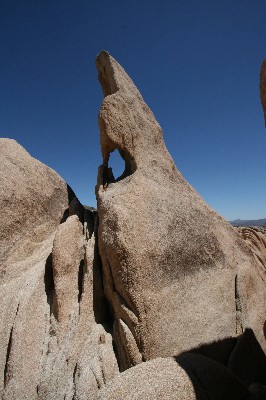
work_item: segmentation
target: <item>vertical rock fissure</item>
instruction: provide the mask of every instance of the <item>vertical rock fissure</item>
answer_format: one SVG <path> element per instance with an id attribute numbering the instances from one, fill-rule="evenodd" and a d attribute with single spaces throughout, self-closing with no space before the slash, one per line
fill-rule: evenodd
<path id="1" fill-rule="evenodd" d="M 78 274 L 78 302 L 80 303 L 82 295 L 83 289 L 83 285 L 84 269 L 84 260 L 81 260 L 79 267 Z"/>
<path id="2" fill-rule="evenodd" d="M 5 366 L 4 371 L 4 387 L 6 387 L 6 385 L 8 382 L 8 365 L 11 349 L 12 343 L 13 329 L 13 325 L 10 332 L 10 333 L 8 345 L 7 350 Z"/>
<path id="3" fill-rule="evenodd" d="M 235 279 L 235 296 L 236 314 L 236 334 L 242 334 L 243 332 L 243 328 L 241 320 L 242 315 L 242 310 L 240 298 L 238 288 L 238 277 L 236 274 Z"/>
<path id="4" fill-rule="evenodd" d="M 98 243 L 98 228 L 99 220 L 98 222 L 98 215 L 95 219 L 94 232 L 95 242 L 94 246 L 93 269 L 93 306 L 94 316 L 96 323 L 102 324 L 107 332 L 112 334 L 112 328 L 114 320 L 112 308 L 104 292 L 104 286 L 102 264 L 102 260 L 100 254 Z"/>
<path id="5" fill-rule="evenodd" d="M 54 301 L 54 293 L 55 289 L 53 273 L 52 262 L 52 253 L 50 253 L 47 259 L 45 264 L 44 279 L 45 291 L 47 299 L 47 302 L 50 308 L 50 315 L 54 314 L 54 309 L 53 305 Z"/>
<path id="6" fill-rule="evenodd" d="M 5 388 L 9 380 L 8 373 L 8 366 L 11 352 L 13 336 L 13 331 L 15 320 L 19 310 L 19 304 L 18 304 L 14 320 L 13 324 L 10 331 L 8 344 L 7 349 L 5 365 L 4 372 L 4 388 Z"/>
<path id="7" fill-rule="evenodd" d="M 77 368 L 77 364 L 76 362 L 73 372 L 73 393 L 72 400 L 75 400 L 76 396 L 76 378 Z"/>

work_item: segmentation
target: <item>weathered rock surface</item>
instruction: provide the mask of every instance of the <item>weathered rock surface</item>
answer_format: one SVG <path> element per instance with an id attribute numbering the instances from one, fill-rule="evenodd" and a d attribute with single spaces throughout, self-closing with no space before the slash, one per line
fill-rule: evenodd
<path id="1" fill-rule="evenodd" d="M 244 400 L 253 399 L 251 394 L 240 379 L 229 370 L 215 361 L 206 357 L 196 354 L 186 353 L 179 357 L 175 358 L 158 358 L 141 364 L 129 369 L 121 374 L 102 389 L 99 393 L 99 400 L 136 400 L 147 399 L 178 400 Z"/>
<path id="2" fill-rule="evenodd" d="M 0 305 L 1 309 L 0 332 L 0 397 L 4 400 L 30 399 L 53 400 L 112 400 L 126 399 L 233 400 L 264 399 L 266 387 L 266 323 L 265 319 L 266 299 L 266 242 L 264 228 L 234 228 L 211 209 L 185 180 L 176 168 L 164 144 L 161 129 L 136 87 L 120 65 L 105 51 L 96 58 L 99 75 L 105 97 L 99 116 L 103 165 L 99 168 L 98 181 L 96 190 L 99 210 L 99 233 L 97 212 L 89 207 L 83 207 L 67 184 L 52 170 L 33 158 L 13 140 L 0 138 Z M 109 155 L 117 148 L 125 162 L 125 172 L 116 180 L 109 165 Z M 120 375 L 116 356 L 121 370 L 127 370 Z"/>
<path id="3" fill-rule="evenodd" d="M 118 373 L 117 362 L 113 352 L 111 335 L 99 323 L 101 316 L 94 305 L 95 299 L 102 299 L 101 283 L 94 284 L 95 269 L 99 268 L 94 236 L 97 225 L 94 212 L 84 209 L 66 183 L 52 170 L 33 158 L 15 141 L 7 139 L 0 139 L 0 196 L 1 242 L 0 299 L 1 315 L 0 338 L 0 397 L 7 400 L 16 399 L 92 399 L 97 397 L 97 392 L 104 384 Z M 94 295 L 95 286 L 99 292 Z"/>
<path id="4" fill-rule="evenodd" d="M 120 374 L 117 378 L 113 380 L 103 389 L 99 392 L 99 400 L 138 400 L 142 399 L 183 400 L 197 400 L 193 385 L 188 375 L 177 363 L 173 358 L 158 358 L 157 359 L 140 364 Z"/>
<path id="5" fill-rule="evenodd" d="M 261 101 L 264 113 L 265 127 L 266 125 L 266 59 L 265 59 L 261 67 L 260 78 L 260 91 Z"/>
<path id="6" fill-rule="evenodd" d="M 259 228 L 253 227 L 240 227 L 238 229 L 241 235 L 246 242 L 250 247 L 253 254 L 262 268 L 262 270 L 264 269 L 266 275 L 266 230 L 263 228 L 257 227 Z"/>
<path id="7" fill-rule="evenodd" d="M 99 249 L 103 267 L 105 293 L 112 307 L 114 316 L 114 335 L 121 371 L 144 360 L 176 355 L 186 350 L 229 337 L 235 337 L 247 328 L 252 329 L 261 345 L 266 351 L 263 327 L 265 319 L 265 270 L 254 257 L 249 247 L 232 226 L 211 209 L 185 180 L 175 166 L 164 144 L 161 128 L 136 87 L 120 65 L 106 52 L 101 52 L 97 58 L 97 68 L 105 97 L 99 115 L 99 123 L 103 165 L 99 168 L 97 192 L 99 219 Z M 108 163 L 110 152 L 118 149 L 125 162 L 125 170 L 122 176 L 115 181 Z"/>

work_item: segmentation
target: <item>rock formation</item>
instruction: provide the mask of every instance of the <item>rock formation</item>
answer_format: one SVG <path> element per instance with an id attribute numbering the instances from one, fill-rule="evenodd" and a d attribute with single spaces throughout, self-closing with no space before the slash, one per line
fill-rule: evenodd
<path id="1" fill-rule="evenodd" d="M 248 244 L 249 245 L 254 256 L 256 258 L 262 269 L 266 269 L 266 231 L 264 228 L 254 227 L 240 227 L 238 229 L 240 233 L 243 238 Z"/>
<path id="2" fill-rule="evenodd" d="M 228 369 L 217 362 L 204 356 L 196 354 L 187 353 L 177 358 L 158 358 L 138 365 L 124 372 L 104 387 L 99 393 L 99 400 L 120 400 L 145 399 L 180 400 L 251 400 L 257 398 L 252 396 L 248 389 L 242 381 Z M 260 385 L 260 391 L 265 389 Z"/>
<path id="3" fill-rule="evenodd" d="M 52 170 L 32 157 L 14 140 L 0 138 L 0 300 L 1 314 L 0 337 L 0 397 L 4 400 L 30 399 L 51 400 L 131 400 L 135 399 L 232 400 L 265 399 L 266 385 L 266 324 L 265 320 L 266 298 L 266 242 L 263 228 L 234 228 L 211 209 L 185 180 L 175 166 L 164 144 L 161 128 L 136 87 L 120 65 L 105 51 L 96 58 L 99 77 L 105 97 L 99 114 L 100 137 L 103 163 L 99 168 L 96 192 L 99 211 L 82 206 L 70 187 Z M 109 163 L 110 153 L 117 148 L 125 162 L 125 172 L 115 180 Z"/>
<path id="4" fill-rule="evenodd" d="M 95 269 L 99 268 L 94 236 L 97 225 L 94 212 L 84 209 L 66 183 L 52 170 L 33 158 L 19 145 L 14 140 L 0 139 L 0 171 L 1 267 L 0 273 L 1 279 L 0 294 L 1 313 L 0 342 L 1 398 L 6 400 L 17 399 L 97 399 L 97 392 L 104 384 L 118 373 L 117 362 L 113 352 L 111 336 L 102 325 L 95 323 L 102 318 L 93 303 L 95 299 L 102 301 L 101 285 L 96 284 L 98 291 L 94 296 L 94 281 Z"/>
<path id="5" fill-rule="evenodd" d="M 254 257 L 247 245 L 233 227 L 212 210 L 185 180 L 175 166 L 164 144 L 161 128 L 132 81 L 120 65 L 106 52 L 101 52 L 97 58 L 98 77 L 105 95 L 99 115 L 100 136 L 103 164 L 99 169 L 97 193 L 99 220 L 99 249 L 103 267 L 104 290 L 114 314 L 114 337 L 121 371 L 152 358 L 173 356 L 190 349 L 240 334 L 247 328 L 252 328 L 262 347 L 266 349 L 263 329 L 266 309 L 265 268 Z M 108 163 L 110 153 L 117 148 L 125 162 L 125 172 L 115 181 Z M 259 313 L 255 307 L 259 304 Z"/>
<path id="6" fill-rule="evenodd" d="M 266 125 L 266 59 L 265 59 L 261 67 L 260 78 L 260 91 L 261 101 L 264 113 L 265 127 Z"/>

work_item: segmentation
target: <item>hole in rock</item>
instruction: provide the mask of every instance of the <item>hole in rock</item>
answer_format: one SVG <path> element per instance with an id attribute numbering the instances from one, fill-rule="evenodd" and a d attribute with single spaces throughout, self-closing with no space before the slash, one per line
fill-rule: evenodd
<path id="1" fill-rule="evenodd" d="M 117 150 L 115 150 L 109 154 L 109 158 L 107 172 L 106 171 L 107 176 L 105 177 L 108 184 L 109 183 L 117 182 L 133 174 L 136 170 L 136 166 L 134 161 L 132 157 L 128 155 L 125 151 L 120 150 L 122 151 L 115 149 Z"/>
<path id="2" fill-rule="evenodd" d="M 109 159 L 108 166 L 112 168 L 112 171 L 115 181 L 119 180 L 119 176 L 120 178 L 123 174 L 125 170 L 125 162 L 119 153 L 119 151 L 117 150 L 113 151 L 115 152 L 110 153 Z"/>

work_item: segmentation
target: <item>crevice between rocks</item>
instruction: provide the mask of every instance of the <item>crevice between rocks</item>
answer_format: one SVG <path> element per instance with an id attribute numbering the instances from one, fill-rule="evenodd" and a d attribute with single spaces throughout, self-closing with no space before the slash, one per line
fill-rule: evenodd
<path id="1" fill-rule="evenodd" d="M 5 388 L 8 382 L 8 365 L 11 349 L 12 343 L 13 329 L 13 325 L 10 332 L 10 333 L 8 345 L 7 350 L 5 366 L 4 371 L 4 388 Z"/>
<path id="2" fill-rule="evenodd" d="M 44 279 L 45 291 L 47 299 L 47 302 L 50 308 L 50 316 L 53 314 L 56 318 L 56 311 L 54 306 L 54 302 L 55 288 L 53 272 L 52 263 L 52 253 L 50 253 L 46 261 L 45 266 Z"/>
<path id="3" fill-rule="evenodd" d="M 10 331 L 8 344 L 7 349 L 5 365 L 4 370 L 4 388 L 5 388 L 9 380 L 8 373 L 9 362 L 12 346 L 13 334 L 13 330 L 15 322 L 15 320 L 19 310 L 19 304 L 18 304 L 13 324 Z"/>
<path id="4" fill-rule="evenodd" d="M 84 259 L 80 261 L 80 263 L 78 273 L 78 303 L 80 303 L 83 291 L 83 287 L 84 269 Z"/>
<path id="5" fill-rule="evenodd" d="M 78 366 L 76 362 L 73 372 L 73 377 L 72 375 L 73 383 L 73 393 L 72 400 L 75 400 L 76 396 L 76 380 L 77 366 Z"/>
<path id="6" fill-rule="evenodd" d="M 135 326 L 138 322 L 138 314 L 137 310 L 130 300 L 125 298 L 120 291 L 115 282 L 112 266 L 107 256 L 106 258 L 109 272 L 109 282 L 112 293 L 112 300 L 113 304 L 110 306 L 116 310 L 112 312 L 117 316 L 113 318 L 112 334 L 114 351 L 117 359 L 120 371 L 121 372 L 127 369 L 143 360 L 142 350 L 137 336 Z M 120 325 L 124 323 L 124 328 Z"/>
<path id="7" fill-rule="evenodd" d="M 241 320 L 242 309 L 241 304 L 238 288 L 238 277 L 236 274 L 235 279 L 235 297 L 236 315 L 236 334 L 242 334 L 243 332 L 243 328 Z"/>
<path id="8" fill-rule="evenodd" d="M 93 261 L 92 267 L 93 281 L 93 310 L 95 322 L 102 325 L 106 331 L 111 334 L 113 339 L 112 343 L 115 355 L 119 364 L 118 353 L 115 344 L 113 328 L 114 324 L 114 314 L 111 303 L 107 299 L 104 292 L 102 261 L 99 253 L 98 242 L 98 215 L 97 210 L 87 206 L 81 206 L 84 214 L 79 218 L 83 223 L 83 230 L 85 241 L 94 240 Z M 46 296 L 50 311 L 50 322 L 49 336 L 56 336 L 56 331 L 53 321 L 57 320 L 57 314 L 55 298 L 55 287 L 53 265 L 51 252 L 47 258 L 45 263 L 44 278 L 44 287 Z M 76 277 L 78 285 L 78 290 L 77 299 L 80 306 L 82 302 L 82 296 L 84 289 L 84 277 L 86 272 L 86 256 L 84 252 L 84 258 L 80 262 Z M 73 379 L 74 389 L 73 400 L 75 397 L 75 384 L 77 365 L 73 371 Z M 65 222 L 69 215 L 69 210 L 65 215 Z M 125 306 L 131 311 L 130 306 L 125 302 Z M 120 302 L 123 302 L 123 301 L 119 293 Z"/>
<path id="9" fill-rule="evenodd" d="M 106 331 L 112 334 L 112 326 L 114 321 L 114 317 L 112 307 L 104 293 L 103 275 L 102 266 L 102 261 L 99 253 L 98 242 L 98 218 L 97 216 L 95 223 L 94 233 L 95 239 L 94 253 L 93 266 L 93 307 L 95 322 L 102 324 Z"/>

